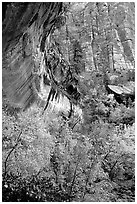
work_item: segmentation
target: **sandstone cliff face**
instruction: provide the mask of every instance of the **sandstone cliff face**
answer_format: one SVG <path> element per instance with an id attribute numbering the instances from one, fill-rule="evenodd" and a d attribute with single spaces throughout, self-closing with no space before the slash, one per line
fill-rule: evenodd
<path id="1" fill-rule="evenodd" d="M 91 69 L 102 69 L 102 67 L 109 69 L 111 71 L 117 70 L 121 70 L 134 69 L 135 53 L 135 29 L 134 31 L 135 25 L 135 7 L 134 3 L 127 2 L 127 3 L 114 2 L 110 3 L 100 3 L 90 2 L 88 3 L 71 3 L 69 9 L 67 22 L 66 23 L 69 41 L 72 38 L 76 40 L 78 39 L 82 47 L 85 52 L 85 58 L 86 68 L 90 70 Z M 69 42 L 67 45 L 69 50 Z"/>
<path id="2" fill-rule="evenodd" d="M 27 106 L 34 101 L 37 97 L 36 82 L 44 68 L 45 64 L 44 59 L 44 49 L 46 49 L 45 45 L 45 41 L 48 40 L 48 36 L 52 33 L 52 29 L 54 26 L 57 17 L 61 11 L 62 7 L 62 3 L 12 3 L 7 6 L 6 15 L 3 21 L 3 29 L 2 33 L 3 47 L 3 88 L 4 92 L 9 99 L 13 106 L 14 105 L 23 108 Z"/>
<path id="3" fill-rule="evenodd" d="M 62 3 L 12 3 L 7 10 L 3 23 L 3 90 L 13 104 L 19 107 L 25 107 L 34 101 L 39 98 L 38 93 L 41 82 L 41 76 L 43 76 L 43 72 L 48 72 L 46 66 L 46 58 L 48 50 L 50 49 L 50 55 L 48 52 L 48 56 L 52 56 L 52 61 L 51 66 L 55 65 L 54 72 L 55 79 L 58 83 L 58 88 L 50 77 L 53 86 L 60 91 L 62 86 L 67 91 L 67 83 L 63 81 L 72 81 L 70 78 L 73 78 L 73 86 L 75 81 L 79 79 L 79 75 L 88 71 L 92 72 L 93 71 L 116 73 L 125 75 L 128 70 L 134 70 L 135 66 L 135 24 L 135 4 L 131 2 L 112 2 L 108 3 L 85 2 L 79 3 L 75 2 L 67 3 L 67 2 L 63 4 L 65 7 L 64 16 L 62 17 Z M 53 49 L 53 55 L 51 53 Z M 56 60 L 54 58 L 56 54 Z"/>
<path id="4" fill-rule="evenodd" d="M 110 87 L 112 88 L 111 85 L 116 85 L 115 91 L 122 89 L 122 93 L 127 94 L 127 88 L 132 96 L 134 93 L 134 83 L 135 59 L 135 18 L 135 7 L 134 3 L 126 2 L 128 3 L 112 2 L 103 2 L 89 2 L 79 3 L 70 3 L 69 8 L 67 14 L 67 20 L 65 26 L 58 30 L 54 33 L 55 39 L 57 39 L 62 48 L 65 48 L 65 56 L 67 60 L 70 60 L 70 64 L 74 64 L 73 56 L 74 52 L 73 45 L 77 40 L 82 50 L 81 60 L 82 68 L 78 66 L 80 69 L 79 74 L 82 76 L 86 76 L 86 80 L 91 79 L 96 72 L 102 73 L 102 79 L 105 84 L 105 75 L 107 75 L 109 82 Z M 132 81 L 128 83 L 133 85 L 130 91 L 127 81 Z M 116 76 L 117 80 L 112 83 L 111 78 L 114 78 Z M 100 85 L 102 88 L 102 81 Z M 64 37 L 62 42 L 62 36 Z M 123 87 L 127 87 L 124 90 Z"/>

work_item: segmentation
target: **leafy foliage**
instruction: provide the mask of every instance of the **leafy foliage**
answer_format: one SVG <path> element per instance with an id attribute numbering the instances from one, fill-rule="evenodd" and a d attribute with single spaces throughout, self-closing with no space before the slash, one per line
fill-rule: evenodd
<path id="1" fill-rule="evenodd" d="M 134 58 L 133 54 L 134 48 L 128 41 L 124 44 L 124 41 L 128 35 L 134 38 L 134 31 L 128 33 L 126 26 L 133 23 L 134 7 L 133 3 L 112 3 L 94 2 L 82 3 L 65 3 L 64 9 L 60 3 L 40 3 L 38 8 L 35 8 L 35 4 L 24 4 L 16 3 L 9 6 L 14 11 L 18 8 L 20 12 L 15 15 L 21 20 L 20 26 L 25 29 L 26 19 L 29 19 L 27 23 L 29 24 L 27 32 L 23 30 L 23 36 L 19 39 L 16 32 L 14 41 L 9 34 L 10 43 L 9 48 L 4 45 L 4 50 L 8 49 L 4 54 L 4 59 L 3 64 L 4 68 L 3 117 L 3 134 L 2 138 L 3 142 L 3 164 L 2 168 L 3 178 L 2 186 L 3 194 L 3 202 L 107 202 L 135 202 L 135 107 L 134 100 L 129 101 L 127 105 L 123 100 L 119 101 L 114 93 L 111 93 L 106 89 L 108 84 L 118 87 L 120 83 L 123 86 L 134 81 L 134 71 L 133 66 Z M 53 110 L 50 102 L 60 99 L 64 95 L 69 99 L 71 106 L 71 117 L 65 116 L 64 112 Z M 23 105 L 29 101 L 29 93 L 35 88 L 35 96 L 39 97 L 39 108 L 35 103 L 23 111 L 20 111 L 20 104 Z M 15 109 L 13 104 L 5 98 L 7 92 L 12 95 L 14 99 L 13 103 L 17 103 L 19 106 Z M 34 6 L 33 16 L 31 18 L 29 8 Z M 20 57 L 19 53 L 20 49 L 19 45 L 23 45 L 23 52 Z M 27 8 L 28 18 L 24 15 Z M 42 38 L 40 42 L 38 41 L 40 34 Z M 9 21 L 7 16 L 4 24 Z M 123 61 L 120 62 L 118 55 Z M 40 29 L 36 29 L 39 24 Z M 35 47 L 40 46 L 40 50 Z M 18 60 L 14 60 L 15 55 Z M 123 69 L 119 68 L 118 63 Z M 26 88 L 31 85 L 29 90 Z M 12 17 L 9 22 L 12 23 Z M 17 43 L 18 46 L 12 46 Z M 17 92 L 13 93 L 16 88 Z M 43 112 L 43 109 L 48 110 Z"/>
<path id="2" fill-rule="evenodd" d="M 24 112 L 24 117 L 21 116 L 17 126 L 23 126 L 23 131 L 26 134 L 21 136 L 21 142 L 12 153 L 8 162 L 8 170 L 3 180 L 3 201 L 69 201 L 118 201 L 134 201 L 134 126 L 124 129 L 121 125 L 116 126 L 107 122 L 99 121 L 96 120 L 89 123 L 84 123 L 76 125 L 74 129 L 71 128 L 74 121 L 65 122 L 61 115 L 57 117 L 54 114 L 52 119 L 47 118 L 47 123 L 44 118 L 38 119 L 39 112 L 36 108 L 28 111 L 29 117 Z M 5 157 L 9 151 L 10 146 L 3 149 Z M 4 144 L 5 144 L 9 141 L 5 137 Z M 13 120 L 13 128 L 16 124 Z M 16 138 L 17 136 L 12 135 L 12 138 Z M 79 130 L 79 125 L 82 127 Z M 34 115 L 36 116 L 34 121 Z M 26 155 L 24 159 L 24 154 Z"/>

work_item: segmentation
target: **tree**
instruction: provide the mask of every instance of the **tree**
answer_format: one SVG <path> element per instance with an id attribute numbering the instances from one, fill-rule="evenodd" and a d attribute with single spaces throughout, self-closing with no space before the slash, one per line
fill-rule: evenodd
<path id="1" fill-rule="evenodd" d="M 134 3 L 109 2 L 85 2 L 79 3 L 75 2 L 67 3 L 50 2 L 46 3 L 29 3 L 9 3 L 3 4 L 3 113 L 3 155 L 3 201 L 25 202 L 36 201 L 81 201 L 89 202 L 134 201 L 135 183 L 134 147 L 135 139 L 135 114 L 134 103 L 135 93 L 134 60 Z M 16 106 L 27 110 L 14 113 Z M 56 111 L 58 105 L 64 106 L 64 110 Z M 69 100 L 64 103 L 62 97 L 64 96 Z M 38 103 L 30 106 L 34 101 Z M 78 107 L 72 105 L 80 103 Z M 69 117 L 64 114 L 70 112 Z M 59 104 L 53 103 L 59 101 Z"/>

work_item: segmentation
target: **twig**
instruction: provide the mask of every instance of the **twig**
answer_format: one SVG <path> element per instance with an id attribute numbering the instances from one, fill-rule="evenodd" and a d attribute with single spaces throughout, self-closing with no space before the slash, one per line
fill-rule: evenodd
<path id="1" fill-rule="evenodd" d="M 69 195 L 69 199 L 71 196 L 73 187 L 75 182 L 77 169 L 78 167 L 79 162 L 79 158 L 78 158 L 75 169 L 73 178 L 70 188 Z"/>
<path id="2" fill-rule="evenodd" d="M 82 198 L 82 202 L 84 202 L 84 198 L 86 194 L 86 189 L 88 182 L 90 178 L 91 172 L 94 162 L 94 161 L 90 164 L 90 168 L 86 179 L 86 182 L 83 194 Z"/>
<path id="3" fill-rule="evenodd" d="M 109 172 L 109 176 L 111 177 L 111 180 L 113 180 L 113 178 L 111 174 L 112 174 L 114 168 L 119 161 L 120 158 L 124 156 L 124 154 L 123 154 L 119 156 L 112 166 Z"/>
<path id="4" fill-rule="evenodd" d="M 110 148 L 104 157 L 103 159 L 104 161 L 112 150 Z"/>
<path id="5" fill-rule="evenodd" d="M 4 163 L 5 168 L 4 177 L 4 179 L 7 173 L 7 162 L 12 152 L 14 151 L 18 144 L 20 139 L 21 133 L 22 135 L 22 129 L 18 136 L 16 144 L 14 145 L 8 154 Z"/>
<path id="6" fill-rule="evenodd" d="M 74 128 L 81 119 L 80 118 L 79 116 L 78 118 L 74 124 L 71 128 L 73 131 Z"/>

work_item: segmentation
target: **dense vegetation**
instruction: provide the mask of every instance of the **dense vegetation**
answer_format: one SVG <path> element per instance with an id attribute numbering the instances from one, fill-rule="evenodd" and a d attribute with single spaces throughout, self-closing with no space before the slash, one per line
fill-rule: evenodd
<path id="1" fill-rule="evenodd" d="M 135 79 L 134 58 L 134 3 L 103 3 L 89 2 L 83 3 L 19 3 L 3 4 L 3 79 L 2 134 L 3 149 L 2 172 L 2 202 L 34 202 L 51 201 L 102 202 L 135 202 L 135 98 L 134 83 Z M 17 18 L 16 29 L 14 23 Z M 31 17 L 31 8 L 34 12 Z M 15 16 L 14 11 L 18 11 Z"/>

